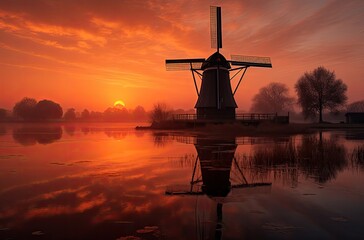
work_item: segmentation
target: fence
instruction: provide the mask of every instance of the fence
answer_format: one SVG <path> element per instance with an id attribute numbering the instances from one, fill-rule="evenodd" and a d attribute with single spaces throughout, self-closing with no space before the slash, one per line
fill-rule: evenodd
<path id="1" fill-rule="evenodd" d="M 236 114 L 235 117 L 236 120 L 274 120 L 278 117 L 277 113 L 243 113 L 241 114 Z M 173 116 L 173 120 L 197 120 L 197 114 L 176 114 L 174 115 Z M 209 115 L 208 119 L 214 119 L 214 117 L 210 115 Z M 219 116 L 215 118 L 217 119 L 221 119 L 221 116 Z"/>

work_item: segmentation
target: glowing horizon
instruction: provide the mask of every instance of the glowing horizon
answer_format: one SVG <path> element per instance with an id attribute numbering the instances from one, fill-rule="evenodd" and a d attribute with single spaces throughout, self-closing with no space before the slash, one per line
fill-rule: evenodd
<path id="1" fill-rule="evenodd" d="M 0 85 L 3 90 L 0 99 L 0 108 L 10 109 L 24 97 L 30 97 L 38 100 L 49 99 L 61 104 L 64 109 L 73 107 L 78 111 L 85 109 L 100 111 L 112 106 L 121 96 L 131 109 L 139 105 L 148 110 L 157 102 L 165 102 L 176 109 L 180 108 L 189 109 L 193 108 L 197 99 L 190 72 L 166 72 L 163 60 L 170 58 L 206 58 L 215 51 L 210 48 L 209 17 L 209 5 L 218 5 L 222 7 L 223 38 L 222 54 L 229 59 L 231 54 L 236 54 L 271 57 L 273 69 L 249 69 L 235 97 L 240 110 L 249 110 L 251 99 L 260 88 L 272 82 L 282 82 L 289 87 L 291 95 L 295 96 L 293 86 L 302 74 L 319 66 L 323 66 L 336 72 L 337 77 L 343 80 L 348 86 L 349 102 L 362 100 L 362 66 L 364 62 L 364 32 L 361 28 L 364 24 L 364 2 L 360 1 L 280 1 L 200 1 L 187 4 L 181 0 L 166 3 L 161 1 L 64 1 L 54 2 L 38 0 L 30 4 L 21 0 L 5 0 L 0 2 Z"/>

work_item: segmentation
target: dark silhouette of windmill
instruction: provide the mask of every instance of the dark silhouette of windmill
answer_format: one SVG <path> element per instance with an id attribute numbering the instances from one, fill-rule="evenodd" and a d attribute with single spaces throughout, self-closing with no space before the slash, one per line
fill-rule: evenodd
<path id="1" fill-rule="evenodd" d="M 219 51 L 222 46 L 221 10 L 221 9 L 222 7 L 210 6 L 210 21 L 211 47 L 218 50 L 208 58 L 180 59 L 170 59 L 166 60 L 166 70 L 191 70 L 198 98 L 195 108 L 197 109 L 197 119 L 235 119 L 235 110 L 237 107 L 234 96 L 248 67 L 272 67 L 271 62 L 269 57 L 262 57 L 235 55 L 231 55 L 231 60 L 227 60 Z M 231 86 L 231 80 L 240 73 L 240 78 L 233 92 Z M 196 75 L 201 78 L 202 82 L 199 91 L 196 81 Z M 234 72 L 233 77 L 230 77 L 230 72 Z M 232 68 L 231 65 L 236 67 Z"/>

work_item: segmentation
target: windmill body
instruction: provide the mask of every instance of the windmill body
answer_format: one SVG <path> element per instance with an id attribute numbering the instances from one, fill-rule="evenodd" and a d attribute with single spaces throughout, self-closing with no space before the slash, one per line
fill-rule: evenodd
<path id="1" fill-rule="evenodd" d="M 208 58 L 180 59 L 172 59 L 166 60 L 166 66 L 167 70 L 191 70 L 198 98 L 195 106 L 197 114 L 197 119 L 216 120 L 220 120 L 224 119 L 231 120 L 236 118 L 235 110 L 237 107 L 234 96 L 248 67 L 272 67 L 269 57 L 260 57 L 236 55 L 232 55 L 231 60 L 227 60 L 219 51 L 222 46 L 221 7 L 210 6 L 210 21 L 211 47 L 216 48 L 216 52 Z M 232 79 L 240 74 L 240 78 L 233 92 L 231 84 Z M 202 80 L 199 88 L 196 80 L 197 76 Z M 231 78 L 230 73 L 236 71 Z"/>
<path id="2" fill-rule="evenodd" d="M 195 106 L 197 113 L 197 118 L 202 119 L 235 119 L 235 109 L 238 107 L 233 96 L 230 79 L 230 74 L 229 69 L 232 68 L 223 55 L 218 52 L 216 52 L 208 58 L 201 66 L 201 70 L 203 70 L 201 87 L 197 102 Z"/>

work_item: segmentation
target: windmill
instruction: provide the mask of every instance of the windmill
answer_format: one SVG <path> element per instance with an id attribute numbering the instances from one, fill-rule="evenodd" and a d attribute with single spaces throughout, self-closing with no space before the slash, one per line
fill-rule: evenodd
<path id="1" fill-rule="evenodd" d="M 211 47 L 216 48 L 216 52 L 206 59 L 204 58 L 182 59 L 166 59 L 166 70 L 190 70 L 193 78 L 196 91 L 198 98 L 195 107 L 197 110 L 197 119 L 235 119 L 235 110 L 237 107 L 234 96 L 246 72 L 249 67 L 260 67 L 271 68 L 272 65 L 269 57 L 262 57 L 235 55 L 231 55 L 231 60 L 227 60 L 219 51 L 222 46 L 221 7 L 210 6 L 210 23 Z M 231 85 L 231 80 L 240 74 L 240 78 L 233 92 Z M 196 75 L 202 80 L 200 88 L 198 88 L 196 80 Z M 233 76 L 230 78 L 230 72 L 233 72 Z"/>

